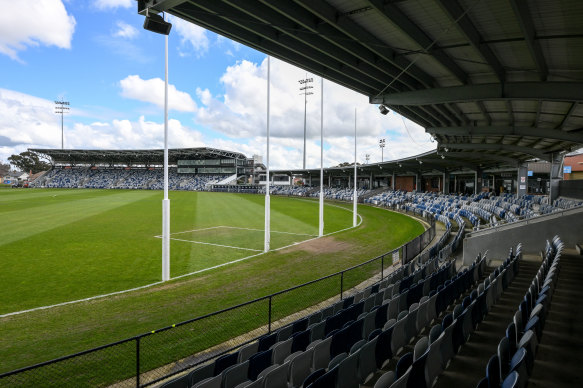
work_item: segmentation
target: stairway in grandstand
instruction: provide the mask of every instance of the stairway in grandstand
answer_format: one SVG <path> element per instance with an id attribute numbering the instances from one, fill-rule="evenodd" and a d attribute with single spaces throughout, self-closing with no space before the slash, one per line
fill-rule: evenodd
<path id="1" fill-rule="evenodd" d="M 207 184 L 215 184 L 222 185 L 235 184 L 237 179 L 237 174 L 233 174 L 217 182 L 210 182 Z"/>
<path id="2" fill-rule="evenodd" d="M 463 387 L 475 387 L 484 375 L 485 367 L 491 355 L 496 353 L 500 338 L 504 336 L 508 323 L 512 321 L 515 312 L 539 267 L 541 262 L 540 256 L 524 255 L 519 264 L 519 273 L 514 280 L 502 294 L 500 298 L 471 335 L 469 341 L 462 347 L 457 355 L 452 359 L 450 364 L 438 378 L 434 388 L 458 386 Z M 492 265 L 498 266 L 500 262 L 495 260 Z M 489 267 L 489 272 L 494 269 Z"/>
<path id="3" fill-rule="evenodd" d="M 561 269 L 549 312 L 546 318 L 543 335 L 539 344 L 532 374 L 528 382 L 530 387 L 568 387 L 581 386 L 581 367 L 583 363 L 583 311 L 581 307 L 583 292 L 583 256 L 577 255 L 575 249 L 565 249 L 561 261 Z"/>

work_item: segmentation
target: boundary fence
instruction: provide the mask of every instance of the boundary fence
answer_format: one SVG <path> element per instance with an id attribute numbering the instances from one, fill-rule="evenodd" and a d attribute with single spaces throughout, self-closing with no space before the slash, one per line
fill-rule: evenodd
<path id="1" fill-rule="evenodd" d="M 41 386 L 70 387 L 88 386 L 147 387 L 192 368 L 209 360 L 233 350 L 311 313 L 319 303 L 335 298 L 343 299 L 349 290 L 357 291 L 358 286 L 368 280 L 375 282 L 382 280 L 387 276 L 394 260 L 406 264 L 422 252 L 435 237 L 436 229 L 433 217 L 425 217 L 431 225 L 425 232 L 409 242 L 391 251 L 349 268 L 315 280 L 250 301 L 173 325 L 95 348 L 9 372 L 0 374 L 0 387 Z M 423 257 L 435 256 L 439 247 L 433 246 L 430 251 L 423 252 Z M 407 213 L 421 216 L 414 212 Z"/>

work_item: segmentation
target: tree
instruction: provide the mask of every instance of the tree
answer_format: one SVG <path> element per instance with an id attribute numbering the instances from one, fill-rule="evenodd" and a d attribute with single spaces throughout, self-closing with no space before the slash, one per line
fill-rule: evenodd
<path id="1" fill-rule="evenodd" d="M 26 151 L 16 155 L 11 155 L 8 159 L 11 165 L 23 172 L 28 172 L 32 171 L 33 174 L 50 169 L 51 165 L 47 160 L 36 153 L 31 151 Z"/>
<path id="2" fill-rule="evenodd" d="M 335 167 L 343 167 L 354 166 L 354 162 L 344 162 L 342 163 L 341 163 L 337 166 Z M 357 166 L 360 166 L 361 165 L 358 161 L 357 164 Z"/>
<path id="3" fill-rule="evenodd" d="M 10 164 L 7 164 L 0 162 L 0 177 L 7 175 L 10 171 Z"/>

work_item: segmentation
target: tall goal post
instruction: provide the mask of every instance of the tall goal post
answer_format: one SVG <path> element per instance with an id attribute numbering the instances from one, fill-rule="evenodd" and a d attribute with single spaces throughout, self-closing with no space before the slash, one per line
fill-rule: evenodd
<path id="1" fill-rule="evenodd" d="M 165 78 L 164 101 L 164 197 L 162 207 L 162 261 L 162 281 L 166 281 L 170 280 L 170 201 L 168 197 L 168 35 L 165 35 Z"/>
<path id="2" fill-rule="evenodd" d="M 266 130 L 267 134 L 266 149 L 266 183 L 265 206 L 265 224 L 264 228 L 265 232 L 264 239 L 264 252 L 268 252 L 270 249 L 270 173 L 269 166 L 270 162 L 269 158 L 270 154 L 269 155 L 270 143 L 269 145 L 270 137 L 270 75 L 270 55 L 267 58 L 267 109 Z"/>

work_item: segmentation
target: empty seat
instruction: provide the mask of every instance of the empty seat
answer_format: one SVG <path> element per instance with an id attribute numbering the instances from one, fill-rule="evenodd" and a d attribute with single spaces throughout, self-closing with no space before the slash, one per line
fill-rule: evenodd
<path id="1" fill-rule="evenodd" d="M 269 372 L 264 374 L 263 378 L 264 382 L 263 386 L 266 388 L 287 387 L 288 366 L 289 365 L 286 364 L 277 366 L 269 371 Z"/>
<path id="2" fill-rule="evenodd" d="M 376 354 L 376 349 L 378 337 L 375 338 L 367 342 L 359 349 L 358 354 L 359 354 L 358 371 L 359 383 L 362 384 L 368 383 L 373 376 L 377 369 Z"/>
<path id="3" fill-rule="evenodd" d="M 255 341 L 240 348 L 238 354 L 238 363 L 248 360 L 253 354 L 257 353 L 258 349 L 258 343 L 259 342 Z"/>
<path id="4" fill-rule="evenodd" d="M 319 377 L 311 384 L 311 388 L 331 388 L 336 386 L 338 370 L 338 367 L 335 367 Z"/>
<path id="5" fill-rule="evenodd" d="M 413 362 L 413 352 L 409 352 L 405 354 L 398 360 L 395 370 L 397 380 L 398 379 L 403 376 L 405 372 L 409 370 Z"/>
<path id="6" fill-rule="evenodd" d="M 326 373 L 326 371 L 324 368 L 320 368 L 311 373 L 304 381 L 302 384 L 303 387 L 308 387 L 318 378 Z"/>
<path id="7" fill-rule="evenodd" d="M 192 387 L 193 388 L 221 388 L 222 378 L 222 374 L 217 375 L 217 376 L 205 379 L 199 382 Z"/>
<path id="8" fill-rule="evenodd" d="M 309 376 L 311 372 L 312 360 L 314 352 L 312 348 L 301 353 L 290 361 L 289 370 L 289 382 L 291 387 L 293 388 L 301 386 L 302 382 Z"/>
<path id="9" fill-rule="evenodd" d="M 493 355 L 489 360 L 486 369 L 486 375 L 488 382 L 489 387 L 499 387 L 501 381 L 500 379 L 499 360 L 497 355 Z"/>
<path id="10" fill-rule="evenodd" d="M 197 383 L 205 379 L 210 378 L 214 376 L 214 362 L 206 365 L 197 368 L 188 374 L 188 386 L 191 387 Z"/>
<path id="11" fill-rule="evenodd" d="M 391 358 L 395 353 L 394 348 L 392 343 L 394 338 L 394 330 L 395 326 L 391 326 L 386 330 L 382 331 L 376 338 L 375 356 L 377 367 L 378 369 L 382 368 L 385 364 L 389 362 Z"/>
<path id="12" fill-rule="evenodd" d="M 276 343 L 272 348 L 273 352 L 272 353 L 272 364 L 282 364 L 283 362 L 291 353 L 293 339 L 289 339 Z"/>
<path id="13" fill-rule="evenodd" d="M 515 371 L 511 373 L 503 380 L 501 387 L 502 388 L 518 388 L 519 386 L 519 374 Z"/>
<path id="14" fill-rule="evenodd" d="M 392 385 L 395 381 L 394 371 L 389 371 L 381 375 L 381 376 L 377 381 L 374 386 L 374 388 L 387 388 L 392 387 Z"/>
<path id="15" fill-rule="evenodd" d="M 332 340 L 332 336 L 323 340 L 314 347 L 313 363 L 312 368 L 315 371 L 322 368 L 326 368 L 330 360 L 330 345 Z"/>
<path id="16" fill-rule="evenodd" d="M 338 367 L 336 388 L 351 388 L 359 386 L 358 367 L 359 358 L 359 354 L 355 353 L 347 357 L 342 361 L 340 363 Z"/>
<path id="17" fill-rule="evenodd" d="M 265 351 L 259 352 L 249 358 L 249 367 L 248 376 L 250 380 L 255 380 L 259 374 L 261 372 L 265 369 L 271 365 L 272 355 L 272 350 L 270 349 Z"/>
<path id="18" fill-rule="evenodd" d="M 248 380 L 249 361 L 248 360 L 242 363 L 234 365 L 226 369 L 223 373 L 222 388 L 233 388 L 242 383 Z"/>
<path id="19" fill-rule="evenodd" d="M 236 364 L 238 361 L 238 352 L 234 353 L 226 354 L 222 356 L 221 356 L 215 360 L 215 364 L 214 371 L 213 375 L 215 376 L 220 374 L 226 369 L 231 366 Z"/>
<path id="20" fill-rule="evenodd" d="M 501 381 L 509 372 L 510 368 L 510 354 L 509 341 L 507 337 L 503 337 L 499 343 L 497 350 L 498 359 L 499 361 L 500 377 Z"/>
<path id="21" fill-rule="evenodd" d="M 310 330 L 305 330 L 298 332 L 294 333 L 291 338 L 292 340 L 291 353 L 298 351 L 305 351 L 310 342 L 311 338 L 311 334 Z"/>
<path id="22" fill-rule="evenodd" d="M 284 341 L 288 339 L 291 335 L 293 332 L 293 326 L 291 325 L 289 325 L 282 328 L 280 328 L 277 332 L 277 341 Z"/>

